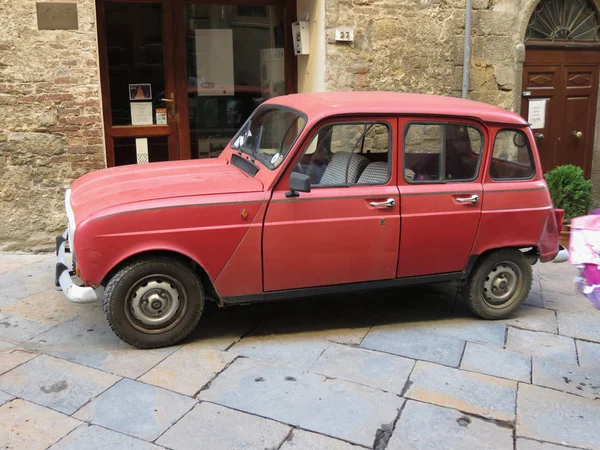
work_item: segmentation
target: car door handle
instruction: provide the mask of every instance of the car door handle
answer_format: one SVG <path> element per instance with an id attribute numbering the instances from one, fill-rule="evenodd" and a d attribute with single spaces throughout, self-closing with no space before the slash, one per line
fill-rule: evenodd
<path id="1" fill-rule="evenodd" d="M 370 202 L 370 205 L 374 207 L 384 207 L 382 206 L 389 207 L 393 207 L 395 204 L 396 203 L 394 199 L 393 198 L 389 198 L 385 201 L 379 202 Z"/>
<path id="2" fill-rule="evenodd" d="M 456 198 L 456 201 L 460 203 L 477 203 L 479 200 L 479 196 L 475 194 L 474 194 L 469 197 L 463 198 Z"/>

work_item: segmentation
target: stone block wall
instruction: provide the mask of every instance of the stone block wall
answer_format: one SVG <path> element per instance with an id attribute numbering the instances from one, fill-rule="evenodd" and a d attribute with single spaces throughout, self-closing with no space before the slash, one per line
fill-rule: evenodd
<path id="1" fill-rule="evenodd" d="M 95 0 L 78 0 L 78 30 L 38 30 L 35 0 L 0 0 L 0 131 L 0 250 L 45 250 L 53 248 L 55 235 L 62 232 L 66 226 L 63 203 L 64 191 L 74 179 L 91 170 L 105 167 L 95 21 Z"/>

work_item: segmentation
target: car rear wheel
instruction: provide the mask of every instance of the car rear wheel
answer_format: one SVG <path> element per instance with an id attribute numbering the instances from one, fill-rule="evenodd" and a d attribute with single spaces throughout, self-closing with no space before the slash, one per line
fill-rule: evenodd
<path id="1" fill-rule="evenodd" d="M 516 249 L 502 249 L 489 254 L 478 262 L 470 275 L 463 291 L 465 295 L 467 304 L 473 313 L 484 319 L 502 319 L 508 317 L 518 310 L 528 295 L 532 284 L 532 268 L 524 254 Z"/>
<path id="2" fill-rule="evenodd" d="M 201 283 L 196 273 L 187 264 L 175 259 L 163 257 L 156 257 L 136 261 L 121 268 L 110 280 L 105 288 L 104 312 L 111 328 L 120 339 L 138 348 L 157 348 L 175 344 L 186 338 L 199 322 L 204 306 L 204 295 Z"/>

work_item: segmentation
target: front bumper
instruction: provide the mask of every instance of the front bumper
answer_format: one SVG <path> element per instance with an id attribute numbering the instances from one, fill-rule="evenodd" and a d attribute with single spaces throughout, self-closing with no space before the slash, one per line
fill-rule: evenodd
<path id="1" fill-rule="evenodd" d="M 98 298 L 95 290 L 90 287 L 82 287 L 75 284 L 72 279 L 65 257 L 65 246 L 68 241 L 68 229 L 61 235 L 57 236 L 56 241 L 56 250 L 57 258 L 55 280 L 57 286 L 59 286 L 67 298 L 71 301 L 77 303 L 90 303 L 95 302 Z"/>

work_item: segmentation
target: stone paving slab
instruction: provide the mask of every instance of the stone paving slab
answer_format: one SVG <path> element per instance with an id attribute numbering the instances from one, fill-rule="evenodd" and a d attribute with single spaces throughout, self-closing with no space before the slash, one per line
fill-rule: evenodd
<path id="1" fill-rule="evenodd" d="M 580 294 L 573 292 L 568 294 L 544 289 L 542 293 L 544 307 L 561 312 L 574 312 L 595 314 L 597 311 L 589 300 Z"/>
<path id="2" fill-rule="evenodd" d="M 0 389 L 15 396 L 69 415 L 75 412 L 92 398 L 100 394 L 118 381 L 119 377 L 94 369 L 45 355 L 41 355 L 0 376 Z"/>
<path id="3" fill-rule="evenodd" d="M 192 448 L 204 448 L 212 450 L 251 449 L 277 449 L 292 429 L 288 426 L 277 422 L 209 403 L 203 402 L 195 407 L 157 440 L 157 444 L 176 450 L 186 450 Z"/>
<path id="4" fill-rule="evenodd" d="M 55 265 L 56 263 L 54 258 L 47 256 L 42 260 L 25 266 L 18 270 L 13 270 L 0 275 L 0 306 L 6 305 L 16 300 L 28 297 L 55 286 L 54 281 Z"/>
<path id="5" fill-rule="evenodd" d="M 0 275 L 10 271 L 14 271 L 22 268 L 27 265 L 42 261 L 51 257 L 47 254 L 19 254 L 4 252 L 0 252 Z"/>
<path id="6" fill-rule="evenodd" d="M 531 357 L 523 354 L 511 351 L 468 342 L 466 347 L 461 364 L 460 368 L 493 376 L 531 383 Z"/>
<path id="7" fill-rule="evenodd" d="M 226 406 L 289 424 L 361 445 L 372 446 L 378 429 L 384 424 L 389 424 L 394 421 L 404 401 L 398 396 L 360 385 L 339 380 L 329 380 L 319 375 L 308 373 L 245 358 L 237 360 L 213 381 L 210 388 L 200 393 L 199 399 L 211 401 Z"/>
<path id="8" fill-rule="evenodd" d="M 367 334 L 360 347 L 384 352 L 416 359 L 428 361 L 455 367 L 459 365 L 464 348 L 465 342 L 456 338 L 436 334 L 428 330 L 402 325 L 390 325 L 376 326 Z"/>
<path id="9" fill-rule="evenodd" d="M 2 391 L 0 391 L 0 406 L 1 406 L 14 398 L 14 397 Z"/>
<path id="10" fill-rule="evenodd" d="M 172 347 L 150 350 L 139 350 L 124 343 L 113 333 L 103 317 L 98 317 L 93 320 L 79 317 L 63 323 L 42 334 L 35 339 L 26 343 L 27 348 L 118 375 L 133 378 L 137 378 L 149 370 L 180 347 Z"/>
<path id="11" fill-rule="evenodd" d="M 123 379 L 114 386 L 86 405 L 73 416 L 78 419 L 132 436 L 151 441 L 156 439 L 193 407 L 196 402 L 191 398 L 164 389 L 127 379 Z"/>
<path id="12" fill-rule="evenodd" d="M 559 331 L 561 335 L 568 336 L 589 341 L 592 341 L 600 343 L 600 311 L 595 310 L 595 313 L 581 313 L 559 312 L 558 311 Z"/>
<path id="13" fill-rule="evenodd" d="M 515 407 L 517 383 L 513 381 L 472 372 L 467 372 L 427 362 L 418 361 L 410 377 L 410 386 L 404 397 L 453 408 L 485 417 L 505 421 L 513 421 L 515 417 Z"/>
<path id="14" fill-rule="evenodd" d="M 576 341 L 576 345 L 578 353 L 578 357 L 580 366 L 589 369 L 593 369 L 600 370 L 600 343 L 595 343 L 577 340 Z"/>
<path id="15" fill-rule="evenodd" d="M 169 356 L 148 372 L 138 379 L 143 382 L 168 389 L 186 395 L 193 396 L 217 374 L 227 366 L 236 357 L 236 353 L 210 349 L 206 349 L 201 343 L 192 343 L 184 346 Z"/>
<path id="16" fill-rule="evenodd" d="M 154 444 L 100 427 L 99 426 L 83 424 L 74 431 L 59 441 L 58 443 L 51 446 L 49 450 L 105 450 L 116 449 L 139 450 L 159 450 L 162 448 Z"/>
<path id="17" fill-rule="evenodd" d="M 541 440 L 564 445 L 593 449 L 600 449 L 600 409 L 598 405 L 598 401 L 532 385 L 520 384 L 517 405 L 517 425 L 516 432 L 517 436 Z"/>
<path id="18" fill-rule="evenodd" d="M 5 314 L 0 311 L 0 340 L 6 341 L 14 344 L 18 344 L 22 342 L 30 339 L 44 332 L 53 327 L 54 324 L 44 323 L 34 321 L 12 314 Z"/>
<path id="19" fill-rule="evenodd" d="M 68 301 L 62 292 L 54 288 L 40 292 L 32 296 L 2 307 L 0 309 L 4 314 L 17 316 L 23 318 L 41 323 L 50 324 L 58 324 L 75 317 L 86 310 L 90 310 L 90 305 L 81 305 Z"/>
<path id="20" fill-rule="evenodd" d="M 335 439 L 314 433 L 305 431 L 300 429 L 294 429 L 279 450 L 306 450 L 310 449 L 327 450 L 359 450 L 365 448 L 350 444 L 346 442 Z"/>
<path id="21" fill-rule="evenodd" d="M 554 310 L 533 307 L 523 306 L 518 311 L 514 317 L 506 320 L 499 321 L 499 323 L 504 323 L 512 326 L 516 328 L 553 333 L 556 334 L 558 331 L 558 324 L 556 314 Z"/>
<path id="22" fill-rule="evenodd" d="M 80 425 L 80 421 L 50 409 L 20 399 L 16 399 L 0 407 L 0 448 L 11 449 L 44 450 Z"/>
<path id="23" fill-rule="evenodd" d="M 434 321 L 428 321 L 417 323 L 411 323 L 410 326 L 441 335 L 455 338 L 460 340 L 473 342 L 502 347 L 505 341 L 506 328 L 504 324 L 499 322 L 483 320 L 471 317 L 449 317 L 442 320 Z"/>
<path id="24" fill-rule="evenodd" d="M 387 447 L 388 450 L 416 450 L 449 449 L 487 450 L 492 448 L 497 449 L 513 449 L 512 429 L 489 422 L 476 417 L 469 416 L 455 410 L 424 403 L 408 400 L 405 406 Z"/>
<path id="25" fill-rule="evenodd" d="M 543 301 L 542 294 L 540 290 L 534 290 L 533 287 L 529 294 L 524 303 L 524 305 L 529 306 L 540 308 L 544 307 Z"/>
<path id="26" fill-rule="evenodd" d="M 577 365 L 577 357 L 574 339 L 564 336 L 559 336 L 551 333 L 537 332 L 525 330 L 509 327 L 506 349 L 538 357 L 554 359 L 569 364 Z"/>
<path id="27" fill-rule="evenodd" d="M 343 346 L 338 344 L 331 344 L 323 353 L 312 367 L 310 371 L 326 376 L 353 382 L 395 393 L 400 395 L 414 366 L 415 361 L 401 357 L 363 349 Z"/>
<path id="28" fill-rule="evenodd" d="M 12 344 L 0 341 L 0 375 L 22 364 L 35 357 L 36 353 L 20 348 Z"/>
<path id="29" fill-rule="evenodd" d="M 328 341 L 299 333 L 297 334 L 270 334 L 266 335 L 258 334 L 248 336 L 232 347 L 233 351 L 242 355 L 261 360 L 274 364 L 283 364 L 289 367 L 303 370 L 307 370 L 311 367 L 330 344 Z"/>
<path id="30" fill-rule="evenodd" d="M 574 394 L 591 398 L 600 398 L 600 372 L 581 368 L 577 366 L 564 364 L 551 360 L 537 358 L 533 358 L 533 384 L 551 388 Z"/>
<path id="31" fill-rule="evenodd" d="M 523 438 L 517 438 L 516 443 L 516 450 L 558 450 L 577 449 L 574 447 L 568 447 L 560 445 L 545 442 L 541 442 L 529 439 Z"/>

